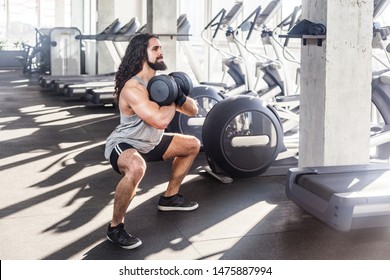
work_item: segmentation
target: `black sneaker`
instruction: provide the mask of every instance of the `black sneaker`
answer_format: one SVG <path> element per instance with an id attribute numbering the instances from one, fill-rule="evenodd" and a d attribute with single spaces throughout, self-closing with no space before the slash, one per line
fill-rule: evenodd
<path id="1" fill-rule="evenodd" d="M 125 249 L 133 249 L 141 245 L 142 244 L 141 240 L 129 234 L 124 227 L 124 223 L 120 223 L 122 224 L 119 224 L 115 227 L 108 226 L 107 235 L 107 239 L 117 245 Z"/>
<path id="2" fill-rule="evenodd" d="M 190 211 L 195 210 L 199 206 L 197 202 L 191 202 L 186 200 L 182 195 L 177 194 L 173 196 L 168 198 L 161 196 L 158 202 L 158 209 L 162 211 Z"/>

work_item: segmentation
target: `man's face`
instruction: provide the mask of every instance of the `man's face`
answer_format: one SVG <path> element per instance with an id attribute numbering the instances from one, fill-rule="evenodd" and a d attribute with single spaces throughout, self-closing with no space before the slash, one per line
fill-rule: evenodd
<path id="1" fill-rule="evenodd" d="M 156 71 L 160 70 L 164 70 L 168 69 L 163 59 L 163 55 L 162 48 L 160 41 L 156 38 L 151 38 L 149 41 L 147 53 L 148 53 L 148 59 L 147 64 L 148 62 L 149 67 Z"/>

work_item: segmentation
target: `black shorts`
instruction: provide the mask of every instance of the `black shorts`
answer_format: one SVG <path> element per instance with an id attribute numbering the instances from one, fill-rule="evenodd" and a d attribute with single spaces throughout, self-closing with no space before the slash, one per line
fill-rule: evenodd
<path id="1" fill-rule="evenodd" d="M 163 156 L 166 151 L 168 148 L 173 138 L 173 135 L 170 135 L 164 134 L 160 142 L 154 149 L 147 153 L 140 153 L 140 154 L 144 159 L 146 162 L 161 161 L 163 160 Z M 117 162 L 120 154 L 124 151 L 131 148 L 135 149 L 132 145 L 125 143 L 120 143 L 116 145 L 111 153 L 110 158 L 110 163 L 115 171 L 121 174 L 119 170 L 118 164 Z"/>

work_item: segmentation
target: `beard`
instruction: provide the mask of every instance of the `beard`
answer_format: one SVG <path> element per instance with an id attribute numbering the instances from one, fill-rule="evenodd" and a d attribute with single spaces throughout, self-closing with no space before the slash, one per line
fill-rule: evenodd
<path id="1" fill-rule="evenodd" d="M 157 62 L 153 63 L 148 60 L 147 62 L 150 68 L 151 67 L 153 70 L 158 71 L 163 71 L 167 69 L 167 66 L 164 61 L 160 62 Z"/>

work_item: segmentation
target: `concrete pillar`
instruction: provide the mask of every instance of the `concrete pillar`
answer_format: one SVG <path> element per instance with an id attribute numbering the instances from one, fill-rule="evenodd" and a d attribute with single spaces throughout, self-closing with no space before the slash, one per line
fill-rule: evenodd
<path id="1" fill-rule="evenodd" d="M 142 25 L 142 19 L 145 18 L 143 8 L 142 0 L 117 0 L 111 1 L 101 0 L 97 0 L 98 17 L 97 28 L 98 33 L 105 29 L 109 24 L 118 17 L 123 27 L 126 23 L 136 16 Z M 97 71 L 99 73 L 108 73 L 116 71 L 122 58 L 112 43 L 113 42 L 105 42 L 99 41 L 97 44 L 97 52 L 98 56 Z"/>
<path id="2" fill-rule="evenodd" d="M 171 72 L 176 70 L 176 56 L 177 52 L 176 45 L 177 38 L 174 36 L 170 36 L 169 34 L 177 34 L 177 0 L 148 0 L 148 7 L 147 18 L 148 28 L 149 32 L 159 35 L 160 40 L 163 47 L 164 56 L 164 60 L 168 67 L 167 72 Z"/>
<path id="3" fill-rule="evenodd" d="M 97 33 L 100 33 L 102 31 L 111 23 L 116 19 L 115 11 L 116 1 L 97 0 L 98 19 L 97 24 Z M 105 42 L 101 41 L 97 41 L 97 73 L 99 74 L 110 73 L 116 71 L 116 66 L 114 61 L 107 47 Z"/>
<path id="4" fill-rule="evenodd" d="M 55 3 L 55 27 L 64 27 L 65 25 L 65 16 L 66 16 L 64 12 L 65 10 L 65 0 L 56 0 Z M 41 9 L 43 8 L 42 6 Z"/>
<path id="5" fill-rule="evenodd" d="M 83 0 L 83 9 L 84 13 L 82 18 L 83 20 L 83 29 L 81 30 L 83 34 L 96 34 L 97 32 L 96 28 L 97 28 L 97 4 L 95 0 Z M 85 50 L 85 73 L 92 75 L 96 74 L 97 70 L 97 58 L 96 41 L 92 40 L 84 40 Z M 78 0 L 73 0 L 76 1 Z"/>
<path id="6" fill-rule="evenodd" d="M 137 17 L 138 21 L 142 24 L 146 23 L 146 11 L 143 10 L 146 9 L 146 5 L 143 3 L 146 1 L 140 0 L 115 0 L 115 13 L 116 17 L 117 17 L 124 21 L 124 23 L 135 17 Z"/>
<path id="7" fill-rule="evenodd" d="M 325 24 L 327 28 L 326 39 L 322 46 L 317 46 L 316 42 L 301 47 L 301 95 L 300 118 L 300 145 L 299 166 L 358 164 L 369 162 L 369 146 L 371 83 L 371 67 L 372 63 L 371 52 L 373 1 L 339 0 L 302 0 L 302 17 L 311 21 Z"/>
<path id="8" fill-rule="evenodd" d="M 73 27 L 77 27 L 82 32 L 84 32 L 84 1 L 75 0 L 71 0 L 71 26 Z"/>

